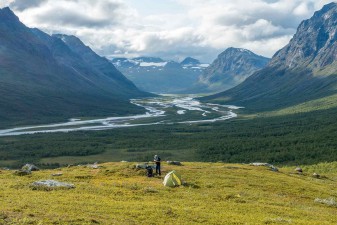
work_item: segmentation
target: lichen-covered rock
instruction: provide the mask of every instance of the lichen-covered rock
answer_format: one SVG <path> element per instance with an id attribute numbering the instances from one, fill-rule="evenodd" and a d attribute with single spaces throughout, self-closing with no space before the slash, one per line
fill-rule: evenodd
<path id="1" fill-rule="evenodd" d="M 181 166 L 182 165 L 181 162 L 177 161 L 167 161 L 167 164 L 172 165 L 177 165 Z"/>
<path id="2" fill-rule="evenodd" d="M 32 174 L 31 173 L 31 171 L 27 170 L 21 170 L 23 169 L 14 171 L 14 174 L 20 176 L 24 176 Z"/>
<path id="3" fill-rule="evenodd" d="M 25 164 L 22 168 L 22 170 L 31 171 L 39 171 L 40 169 L 34 165 L 32 164 Z"/>
<path id="4" fill-rule="evenodd" d="M 70 189 L 75 188 L 75 185 L 70 183 L 61 182 L 54 180 L 40 180 L 42 181 L 37 181 L 32 183 L 31 186 L 34 188 L 40 188 L 55 189 L 59 188 Z"/>
<path id="5" fill-rule="evenodd" d="M 303 173 L 303 172 L 302 168 L 298 167 L 297 168 L 296 166 L 295 171 L 299 173 Z"/>
<path id="6" fill-rule="evenodd" d="M 64 174 L 60 172 L 52 174 L 52 176 L 62 176 Z"/>
<path id="7" fill-rule="evenodd" d="M 93 163 L 95 164 L 88 164 L 86 167 L 90 168 L 95 169 L 101 168 L 100 164 L 99 166 L 97 162 Z"/>
<path id="8" fill-rule="evenodd" d="M 250 165 L 255 166 L 264 166 L 269 167 L 271 171 L 277 172 L 279 171 L 278 168 L 273 165 L 272 165 L 268 163 L 254 162 L 255 163 L 250 163 Z"/>
<path id="9" fill-rule="evenodd" d="M 145 169 L 149 166 L 151 166 L 154 170 L 156 166 L 154 165 L 150 165 L 146 163 L 142 164 L 136 164 L 135 167 L 137 169 Z"/>
<path id="10" fill-rule="evenodd" d="M 255 163 L 250 163 L 250 165 L 255 166 L 265 166 L 269 167 L 272 166 L 272 165 L 268 163 L 254 162 Z"/>

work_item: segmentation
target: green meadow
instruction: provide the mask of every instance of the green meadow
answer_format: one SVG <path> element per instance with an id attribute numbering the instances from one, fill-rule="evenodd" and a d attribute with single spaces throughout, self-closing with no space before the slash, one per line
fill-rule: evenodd
<path id="1" fill-rule="evenodd" d="M 292 167 L 279 168 L 279 172 L 273 172 L 268 168 L 239 164 L 184 162 L 182 166 L 162 165 L 163 174 L 172 170 L 176 170 L 182 175 L 183 185 L 175 188 L 164 187 L 162 183 L 164 176 L 149 178 L 145 176 L 145 171 L 134 169 L 135 163 L 103 163 L 99 169 L 94 169 L 83 166 L 65 167 L 52 170 L 35 171 L 30 175 L 21 177 L 14 175 L 12 171 L 0 170 L 0 224 L 174 224 L 301 224 L 305 225 L 314 224 L 337 224 L 337 193 L 335 188 L 337 179 L 337 163 L 326 163 L 303 167 L 303 174 L 297 174 Z M 31 186 L 32 181 L 53 179 L 74 184 L 75 189 L 41 189 L 35 190 Z M 313 172 L 319 173 L 322 177 L 318 178 L 312 177 Z M 63 175 L 55 178 L 50 175 L 54 173 L 62 173 Z"/>

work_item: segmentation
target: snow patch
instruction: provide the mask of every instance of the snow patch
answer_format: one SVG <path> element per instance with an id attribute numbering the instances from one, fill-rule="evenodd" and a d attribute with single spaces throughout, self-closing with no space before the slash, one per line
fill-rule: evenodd
<path id="1" fill-rule="evenodd" d="M 142 67 L 163 67 L 168 63 L 166 62 L 158 62 L 160 63 L 154 62 L 141 62 L 140 65 Z"/>

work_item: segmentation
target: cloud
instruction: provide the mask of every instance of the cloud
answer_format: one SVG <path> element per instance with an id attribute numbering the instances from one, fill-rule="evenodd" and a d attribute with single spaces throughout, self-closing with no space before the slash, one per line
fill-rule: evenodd
<path id="1" fill-rule="evenodd" d="M 91 27 L 97 29 L 114 25 L 124 18 L 120 17 L 123 6 L 122 3 L 115 1 L 94 1 L 84 0 L 80 1 L 76 0 L 60 0 L 56 1 L 48 0 L 40 0 L 40 5 L 43 1 L 42 7 L 33 7 L 27 8 L 22 12 L 20 14 L 24 21 L 37 26 L 49 27 L 51 29 L 68 28 L 76 28 Z M 17 3 L 17 0 L 11 4 Z"/>
<path id="2" fill-rule="evenodd" d="M 222 0 L 179 0 L 155 1 L 149 6 L 151 10 L 140 9 L 137 0 L 102 0 L 98 1 L 82 0 L 3 0 L 13 8 L 23 22 L 32 27 L 37 27 L 49 33 L 59 33 L 72 34 L 78 36 L 88 45 L 101 54 L 111 57 L 115 55 L 135 56 L 144 55 L 158 56 L 168 59 L 181 59 L 187 56 L 195 57 L 207 62 L 212 61 L 216 56 L 228 47 L 239 47 L 246 48 L 262 55 L 271 56 L 279 49 L 286 45 L 296 31 L 297 27 L 301 21 L 308 18 L 330 0 Z M 159 12 L 155 13 L 157 5 Z"/>
<path id="3" fill-rule="evenodd" d="M 40 6 L 46 0 L 13 0 L 9 5 L 12 9 L 22 11 L 29 8 L 36 7 Z"/>

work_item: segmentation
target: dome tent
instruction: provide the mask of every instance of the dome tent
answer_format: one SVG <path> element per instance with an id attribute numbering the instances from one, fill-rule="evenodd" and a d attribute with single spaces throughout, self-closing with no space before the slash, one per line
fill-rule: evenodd
<path id="1" fill-rule="evenodd" d="M 178 186 L 182 184 L 181 178 L 180 174 L 175 171 L 172 171 L 168 173 L 165 177 L 163 182 L 164 186 L 171 187 Z"/>

